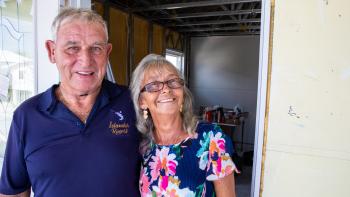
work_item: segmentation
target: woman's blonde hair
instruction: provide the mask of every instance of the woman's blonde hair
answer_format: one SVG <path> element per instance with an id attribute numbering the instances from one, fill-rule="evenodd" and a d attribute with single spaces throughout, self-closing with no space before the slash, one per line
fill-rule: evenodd
<path id="1" fill-rule="evenodd" d="M 145 73 L 150 70 L 155 70 L 170 69 L 175 71 L 179 77 L 183 79 L 183 77 L 179 70 L 171 63 L 162 56 L 154 54 L 149 54 L 143 58 L 134 71 L 131 79 L 130 88 L 133 102 L 136 113 L 137 121 L 136 125 L 138 129 L 143 135 L 143 139 L 140 146 L 140 149 L 142 153 L 148 149 L 151 142 L 154 142 L 154 136 L 153 134 L 154 130 L 154 126 L 152 118 L 150 115 L 146 120 L 143 117 L 143 112 L 139 105 L 139 101 L 141 90 L 141 85 L 144 78 Z M 190 134 L 194 134 L 197 124 L 197 118 L 194 116 L 193 111 L 192 95 L 189 89 L 184 84 L 183 88 L 184 92 L 184 97 L 183 106 L 181 114 L 183 122 L 182 124 L 183 128 L 186 132 Z"/>

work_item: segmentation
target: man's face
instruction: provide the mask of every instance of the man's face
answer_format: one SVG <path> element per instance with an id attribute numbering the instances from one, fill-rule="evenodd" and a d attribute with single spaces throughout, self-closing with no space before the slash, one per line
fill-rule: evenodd
<path id="1" fill-rule="evenodd" d="M 102 25 L 98 23 L 85 22 L 81 21 L 73 21 L 62 24 L 58 30 L 56 42 L 48 41 L 45 43 L 49 53 L 50 62 L 56 63 L 60 76 L 62 88 L 74 94 L 88 94 L 99 90 L 101 84 L 106 72 L 106 67 L 109 55 L 112 49 L 111 44 L 107 43 L 107 39 Z"/>

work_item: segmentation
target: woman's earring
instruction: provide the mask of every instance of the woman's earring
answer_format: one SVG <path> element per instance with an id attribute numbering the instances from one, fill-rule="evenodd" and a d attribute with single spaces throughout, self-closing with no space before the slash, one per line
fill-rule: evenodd
<path id="1" fill-rule="evenodd" d="M 146 121 L 148 117 L 148 113 L 147 109 L 143 109 L 143 117 Z"/>
<path id="2" fill-rule="evenodd" d="M 181 114 L 183 110 L 183 104 L 181 104 L 180 107 L 179 111 L 180 111 Z"/>

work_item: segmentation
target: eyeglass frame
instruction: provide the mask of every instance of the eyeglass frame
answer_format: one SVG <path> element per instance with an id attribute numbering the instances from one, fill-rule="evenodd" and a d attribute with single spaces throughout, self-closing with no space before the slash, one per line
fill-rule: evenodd
<path id="1" fill-rule="evenodd" d="M 170 79 L 166 81 L 153 81 L 149 83 L 146 84 L 140 91 L 140 93 L 147 92 L 151 93 L 154 92 L 158 92 L 162 90 L 163 90 L 165 84 L 169 87 L 167 88 L 173 89 L 177 89 L 183 87 L 185 84 L 184 80 L 181 78 L 180 77 L 176 78 Z M 147 86 L 157 83 L 161 84 L 161 88 L 158 89 L 160 90 L 155 91 L 151 91 L 147 90 Z M 169 86 L 169 83 L 174 81 L 178 81 L 180 85 L 179 87 L 173 87 Z"/>

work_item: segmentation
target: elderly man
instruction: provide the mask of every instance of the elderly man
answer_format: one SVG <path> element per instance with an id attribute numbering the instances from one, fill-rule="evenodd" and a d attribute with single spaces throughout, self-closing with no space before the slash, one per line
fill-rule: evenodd
<path id="1" fill-rule="evenodd" d="M 60 75 L 60 83 L 51 87 L 47 91 L 27 100 L 17 108 L 14 114 L 7 145 L 0 183 L 0 193 L 6 195 L 29 196 L 31 187 L 37 197 L 82 197 L 135 196 L 139 196 L 138 185 L 139 160 L 138 147 L 138 134 L 135 124 L 135 114 L 128 89 L 104 80 L 108 58 L 112 48 L 108 40 L 108 34 L 105 22 L 99 15 L 90 10 L 68 8 L 61 11 L 52 24 L 53 38 L 45 43 L 50 61 L 56 64 Z"/>

